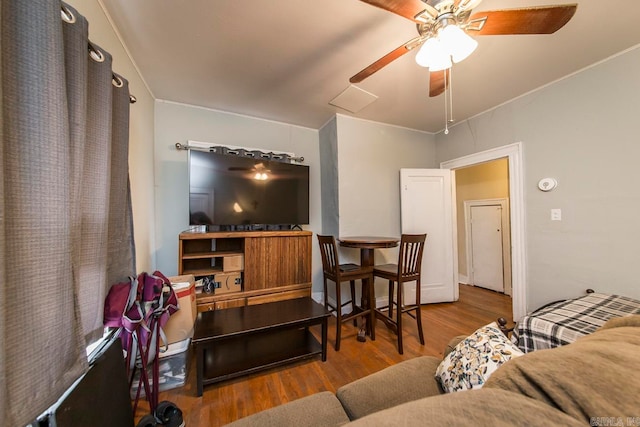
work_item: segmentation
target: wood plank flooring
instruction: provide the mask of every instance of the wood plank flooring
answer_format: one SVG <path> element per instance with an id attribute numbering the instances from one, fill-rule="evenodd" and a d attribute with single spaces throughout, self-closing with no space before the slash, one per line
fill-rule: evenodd
<path id="1" fill-rule="evenodd" d="M 398 355 L 395 335 L 379 320 L 376 325 L 376 340 L 363 343 L 356 341 L 357 329 L 350 324 L 343 324 L 341 351 L 335 352 L 333 348 L 335 336 L 335 318 L 331 318 L 329 322 L 327 362 L 322 363 L 320 357 L 205 387 L 203 397 L 196 397 L 195 360 L 191 358 L 187 380 L 184 387 L 160 393 L 159 399 L 172 401 L 181 408 L 187 427 L 212 427 L 224 425 L 234 420 L 274 406 L 321 391 L 327 390 L 333 392 L 343 385 L 401 361 L 423 355 L 442 356 L 444 347 L 453 336 L 470 334 L 478 328 L 503 316 L 512 324 L 511 298 L 492 291 L 461 284 L 459 301 L 452 303 L 429 304 L 422 307 L 422 318 L 425 337 L 425 346 L 419 344 L 416 322 L 407 315 L 404 325 L 404 355 Z M 148 403 L 142 400 L 136 413 L 136 421 L 148 412 Z M 318 338 L 321 332 L 318 327 L 312 331 Z"/>

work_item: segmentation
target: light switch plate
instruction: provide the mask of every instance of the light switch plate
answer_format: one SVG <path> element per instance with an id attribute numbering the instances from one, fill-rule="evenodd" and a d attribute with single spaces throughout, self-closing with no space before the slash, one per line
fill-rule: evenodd
<path id="1" fill-rule="evenodd" d="M 561 221 L 562 219 L 561 209 L 555 208 L 556 209 L 551 209 L 551 220 L 554 221 Z"/>

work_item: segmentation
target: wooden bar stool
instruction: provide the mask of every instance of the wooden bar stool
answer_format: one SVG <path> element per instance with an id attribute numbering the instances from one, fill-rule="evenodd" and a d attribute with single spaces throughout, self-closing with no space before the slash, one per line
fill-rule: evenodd
<path id="1" fill-rule="evenodd" d="M 402 314 L 406 313 L 417 320 L 420 343 L 424 345 L 424 340 L 420 307 L 420 284 L 422 257 L 426 238 L 426 234 L 402 234 L 401 239 L 397 264 L 375 265 L 373 273 L 374 277 L 380 277 L 389 281 L 389 298 L 388 305 L 375 310 L 383 319 L 387 325 L 391 325 L 396 330 L 399 354 L 403 354 L 402 327 Z M 403 300 L 404 283 L 416 281 L 415 304 L 406 305 Z M 396 309 L 394 314 L 394 304 Z"/>
<path id="2" fill-rule="evenodd" d="M 371 325 L 370 330 L 371 339 L 375 341 L 374 322 L 375 324 L 374 299 L 374 294 L 373 289 L 369 289 L 369 307 L 365 309 L 357 306 L 355 300 L 355 281 L 358 280 L 368 279 L 369 286 L 373 287 L 373 267 L 362 267 L 359 265 L 351 263 L 347 264 L 339 264 L 336 242 L 334 236 L 328 235 L 318 235 L 318 239 L 322 257 L 323 273 L 324 295 L 324 304 L 327 309 L 336 313 L 337 323 L 335 350 L 339 352 L 341 336 L 341 329 L 342 323 L 353 320 L 355 324 L 358 317 L 368 317 L 368 324 Z M 341 290 L 341 282 L 350 281 L 350 300 L 342 303 Z M 328 281 L 335 282 L 336 298 L 335 306 L 330 304 L 328 298 Z M 351 305 L 351 312 L 346 315 L 342 315 L 342 308 L 349 304 Z M 363 294 L 366 292 L 362 289 Z"/>

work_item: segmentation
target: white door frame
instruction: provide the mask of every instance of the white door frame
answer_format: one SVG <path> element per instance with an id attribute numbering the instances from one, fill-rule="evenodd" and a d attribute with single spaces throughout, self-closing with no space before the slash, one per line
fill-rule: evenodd
<path id="1" fill-rule="evenodd" d="M 509 206 L 508 199 L 504 198 L 498 198 L 494 199 L 472 200 L 464 200 L 464 211 L 466 232 L 465 235 L 467 274 L 470 283 L 474 284 L 473 263 L 473 258 L 471 224 L 471 208 L 478 206 L 488 206 L 501 205 L 502 242 L 503 276 L 504 293 L 507 295 L 512 295 L 511 284 L 511 259 L 510 250 L 505 250 L 509 247 L 509 232 L 505 233 L 504 229 L 510 230 L 509 211 Z"/>
<path id="2" fill-rule="evenodd" d="M 525 219 L 524 188 L 524 176 L 522 152 L 522 142 L 495 148 L 440 163 L 440 167 L 444 169 L 456 169 L 508 157 L 509 181 L 510 217 L 511 230 L 510 232 L 511 240 L 512 270 L 512 296 L 513 316 L 515 321 L 519 320 L 526 314 L 527 282 Z"/>

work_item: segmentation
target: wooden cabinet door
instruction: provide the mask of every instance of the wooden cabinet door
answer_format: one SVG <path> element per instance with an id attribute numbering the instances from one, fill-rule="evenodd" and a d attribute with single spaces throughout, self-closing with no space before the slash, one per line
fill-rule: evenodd
<path id="1" fill-rule="evenodd" d="M 277 236 L 252 237 L 245 240 L 245 260 L 244 281 L 245 291 L 278 287 L 296 284 L 311 283 L 311 235 L 281 237 Z"/>

